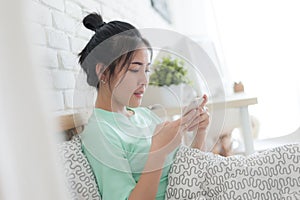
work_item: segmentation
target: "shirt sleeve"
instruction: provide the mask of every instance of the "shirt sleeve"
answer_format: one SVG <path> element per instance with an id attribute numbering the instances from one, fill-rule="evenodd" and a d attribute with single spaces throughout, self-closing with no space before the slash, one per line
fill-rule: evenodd
<path id="1" fill-rule="evenodd" d="M 99 190 L 103 200 L 127 200 L 131 192 L 135 188 L 136 182 L 132 175 L 131 168 L 127 159 L 126 153 L 123 147 L 122 141 L 120 139 L 117 134 L 114 133 L 115 130 L 107 124 L 101 124 L 101 130 L 96 134 L 86 134 L 82 140 L 83 142 L 83 150 L 90 164 L 95 175 Z M 92 133 L 90 129 L 89 133 Z"/>

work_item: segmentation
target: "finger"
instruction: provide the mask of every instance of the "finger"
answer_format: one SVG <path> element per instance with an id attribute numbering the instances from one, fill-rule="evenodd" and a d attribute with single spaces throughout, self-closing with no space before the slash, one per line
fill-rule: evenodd
<path id="1" fill-rule="evenodd" d="M 200 128 L 207 127 L 209 123 L 209 117 L 208 113 L 205 113 L 201 115 L 194 120 L 190 125 L 188 129 L 188 131 L 193 131 L 198 127 L 202 127 Z"/>
<path id="2" fill-rule="evenodd" d="M 193 125 L 188 128 L 188 131 L 193 131 L 198 130 L 196 131 L 200 130 L 204 130 L 208 127 L 209 123 L 209 121 L 207 120 L 203 121 L 201 123 Z"/>
<path id="3" fill-rule="evenodd" d="M 198 112 L 203 112 L 198 115 L 197 116 L 191 123 L 191 124 L 195 125 L 193 124 L 197 124 L 201 123 L 209 118 L 209 116 L 207 112 L 200 111 Z"/>
<path id="4" fill-rule="evenodd" d="M 181 131 L 186 131 L 188 129 L 189 125 L 189 123 L 191 123 L 196 116 L 196 114 L 200 114 L 196 111 L 199 109 L 194 109 L 192 110 L 188 113 L 182 117 L 178 119 L 175 121 L 174 121 L 176 125 L 180 127 L 181 129 Z"/>
<path id="5" fill-rule="evenodd" d="M 199 107 L 204 107 L 208 101 L 208 98 L 206 94 L 204 94 L 203 97 L 204 101 L 201 103 Z"/>
<path id="6" fill-rule="evenodd" d="M 202 120 L 202 117 L 199 115 L 197 115 L 194 119 L 194 120 L 189 123 L 188 125 L 188 129 L 190 132 L 191 127 L 197 126 Z"/>
<path id="7" fill-rule="evenodd" d="M 188 131 L 192 131 L 196 129 L 194 128 L 197 127 L 201 126 L 201 124 L 205 124 L 207 123 L 208 125 L 209 121 L 209 117 L 208 114 L 204 113 L 206 114 L 203 114 L 196 118 L 189 126 L 189 127 Z"/>
<path id="8" fill-rule="evenodd" d="M 206 106 L 202 107 L 204 108 L 201 108 L 200 114 L 201 116 L 204 115 L 208 115 L 209 117 L 209 114 L 208 110 Z"/>
<path id="9" fill-rule="evenodd" d="M 193 131 L 197 129 L 198 128 L 198 124 L 197 124 L 195 125 L 194 125 L 189 128 L 188 127 L 188 131 Z"/>
<path id="10" fill-rule="evenodd" d="M 198 128 L 201 129 L 206 129 L 208 127 L 209 123 L 209 118 L 207 118 L 207 119 L 198 124 Z"/>
<path id="11" fill-rule="evenodd" d="M 201 116 L 200 113 L 200 109 L 197 109 L 197 111 L 196 115 L 193 119 L 193 120 L 188 122 L 188 123 L 181 125 L 186 127 L 184 127 L 185 132 L 186 131 L 192 131 L 196 128 L 194 127 L 198 127 L 200 123 L 206 119 L 207 119 L 208 116 L 207 115 L 205 116 Z"/>
<path id="12" fill-rule="evenodd" d="M 205 106 L 201 108 L 199 108 L 200 112 L 201 117 L 203 115 L 208 115 L 209 116 L 208 108 Z"/>
<path id="13" fill-rule="evenodd" d="M 205 114 L 202 114 L 201 116 L 200 123 L 199 121 L 198 126 L 201 126 L 203 124 L 209 124 L 209 116 L 206 112 Z"/>
<path id="14" fill-rule="evenodd" d="M 186 124 L 187 123 L 192 121 L 190 120 L 193 120 L 197 115 L 198 113 L 199 115 L 198 110 L 199 109 L 194 109 L 192 110 L 185 115 L 181 118 L 181 122 L 182 124 Z"/>

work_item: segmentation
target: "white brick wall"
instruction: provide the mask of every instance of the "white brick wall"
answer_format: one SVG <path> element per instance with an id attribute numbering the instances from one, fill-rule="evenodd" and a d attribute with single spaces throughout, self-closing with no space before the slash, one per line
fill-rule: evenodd
<path id="1" fill-rule="evenodd" d="M 69 50 L 70 48 L 69 42 L 67 34 L 62 31 L 50 29 L 46 29 L 48 41 L 48 46 L 52 48 L 58 49 Z"/>
<path id="2" fill-rule="evenodd" d="M 53 23 L 54 27 L 67 33 L 73 34 L 75 30 L 75 19 L 71 18 L 70 16 L 61 12 L 53 11 L 52 15 L 53 17 Z"/>
<path id="3" fill-rule="evenodd" d="M 58 66 L 57 51 L 54 49 L 50 48 L 46 46 L 39 46 L 35 47 L 35 57 L 37 60 L 38 64 L 44 67 L 48 68 L 57 69 L 59 65 Z"/>
<path id="4" fill-rule="evenodd" d="M 30 19 L 33 23 L 31 29 L 32 38 L 33 42 L 36 46 L 36 55 L 37 61 L 44 69 L 44 80 L 48 82 L 46 90 L 48 90 L 49 98 L 53 100 L 52 110 L 60 114 L 74 112 L 83 108 L 93 106 L 93 102 L 95 90 L 87 85 L 86 78 L 82 73 L 77 73 L 81 70 L 78 63 L 78 59 L 77 55 L 82 49 L 93 34 L 93 32 L 85 28 L 81 22 L 84 16 L 91 12 L 97 12 L 103 15 L 105 21 L 116 20 L 128 21 L 139 28 L 150 27 L 155 27 L 170 28 L 170 25 L 161 18 L 151 6 L 150 0 L 130 0 L 132 1 L 119 0 L 31 0 L 28 9 L 30 9 Z"/>
<path id="5" fill-rule="evenodd" d="M 55 88 L 58 89 L 71 89 L 75 87 L 75 76 L 73 72 L 69 71 L 65 71 L 59 70 L 61 71 L 56 71 L 52 73 L 53 75 L 53 79 Z"/>
<path id="6" fill-rule="evenodd" d="M 77 4 L 71 1 L 66 1 L 66 14 L 67 14 L 76 19 L 80 21 L 83 18 L 82 11 L 81 7 Z"/>
<path id="7" fill-rule="evenodd" d="M 77 54 L 84 48 L 87 43 L 87 41 L 83 39 L 76 37 L 70 37 L 71 49 L 72 52 L 76 54 Z"/>
<path id="8" fill-rule="evenodd" d="M 65 5 L 64 0 L 42 0 L 40 1 L 51 8 L 56 9 L 57 9 L 61 11 L 64 11 L 65 8 L 64 3 Z"/>
<path id="9" fill-rule="evenodd" d="M 69 51 L 60 51 L 58 54 L 59 61 L 61 68 L 63 68 L 69 70 L 73 70 L 75 67 L 77 63 L 77 56 Z"/>

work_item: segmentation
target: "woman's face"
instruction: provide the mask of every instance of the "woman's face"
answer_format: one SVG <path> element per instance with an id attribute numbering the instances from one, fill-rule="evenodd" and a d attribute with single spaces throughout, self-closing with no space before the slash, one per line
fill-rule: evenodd
<path id="1" fill-rule="evenodd" d="M 143 95 L 148 84 L 149 78 L 149 71 L 150 65 L 148 53 L 148 49 L 139 49 L 135 51 L 132 61 L 131 61 L 127 72 L 126 69 L 121 70 L 121 72 L 116 75 L 112 84 L 112 106 L 122 106 L 137 107 L 141 105 Z"/>

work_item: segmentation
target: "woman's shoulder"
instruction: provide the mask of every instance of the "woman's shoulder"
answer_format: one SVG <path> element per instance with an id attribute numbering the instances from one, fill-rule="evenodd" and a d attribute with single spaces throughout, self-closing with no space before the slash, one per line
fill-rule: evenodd
<path id="1" fill-rule="evenodd" d="M 148 114 L 152 112 L 149 108 L 145 107 L 138 107 L 134 108 L 128 108 L 134 111 L 135 113 L 139 113 Z"/>
<path id="2" fill-rule="evenodd" d="M 82 133 L 81 132 L 82 138 L 91 138 L 100 137 L 108 139 L 113 140 L 119 139 L 117 132 L 118 132 L 117 128 L 107 121 L 103 119 L 96 118 L 95 116 L 92 116 L 89 120 L 87 124 L 86 124 Z"/>
<path id="3" fill-rule="evenodd" d="M 141 116 L 152 119 L 153 121 L 153 119 L 158 122 L 159 122 L 163 121 L 152 111 L 149 108 L 145 107 L 136 107 L 138 108 L 134 108 L 132 109 L 136 115 Z"/>

